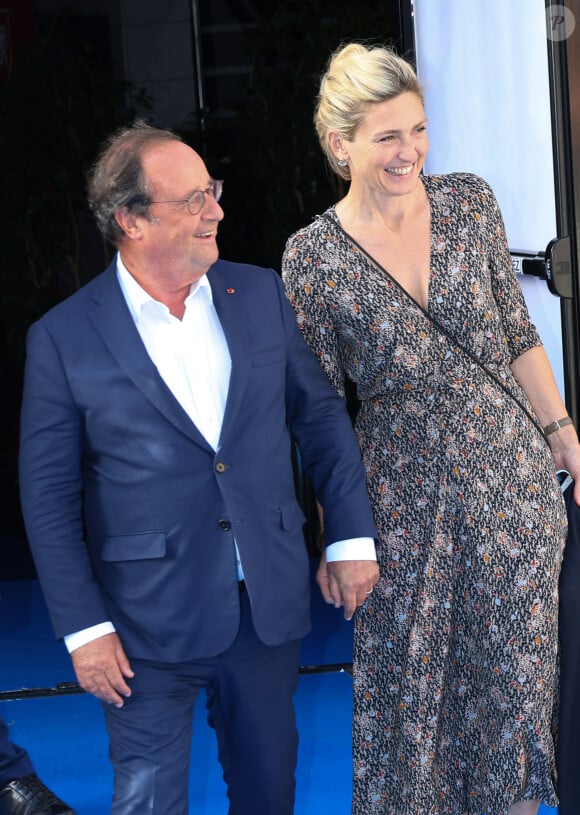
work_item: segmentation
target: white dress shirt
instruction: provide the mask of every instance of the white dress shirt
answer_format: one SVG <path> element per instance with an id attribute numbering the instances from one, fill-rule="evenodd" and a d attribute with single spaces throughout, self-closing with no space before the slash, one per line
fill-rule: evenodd
<path id="1" fill-rule="evenodd" d="M 218 448 L 231 371 L 231 360 L 225 336 L 214 306 L 210 283 L 205 275 L 193 284 L 185 301 L 185 312 L 181 320 L 172 315 L 165 304 L 153 299 L 137 282 L 124 266 L 121 256 L 117 254 L 117 274 L 123 294 L 146 350 L 161 376 L 185 411 L 214 450 Z M 374 541 L 368 537 L 335 542 L 326 552 L 328 561 L 357 559 L 376 560 Z M 69 652 L 98 637 L 115 630 L 111 622 L 105 622 L 66 636 L 65 643 Z M 235 545 L 239 579 L 243 579 L 243 570 L 238 551 Z"/>
<path id="2" fill-rule="evenodd" d="M 120 285 L 144 345 L 158 372 L 180 404 L 213 449 L 217 451 L 228 391 L 231 368 L 231 360 L 225 336 L 214 307 L 211 287 L 206 274 L 193 284 L 185 301 L 185 312 L 181 320 L 172 315 L 166 306 L 150 297 L 127 270 L 119 256 L 117 266 Z"/>

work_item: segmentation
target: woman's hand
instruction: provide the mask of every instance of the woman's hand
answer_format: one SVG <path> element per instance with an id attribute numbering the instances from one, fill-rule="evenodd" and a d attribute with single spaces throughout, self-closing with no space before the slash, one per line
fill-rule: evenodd
<path id="1" fill-rule="evenodd" d="M 574 500 L 580 506 L 580 445 L 575 431 L 573 427 L 569 426 L 561 429 L 548 437 L 548 441 L 557 470 L 565 470 L 571 475 L 574 480 Z"/>

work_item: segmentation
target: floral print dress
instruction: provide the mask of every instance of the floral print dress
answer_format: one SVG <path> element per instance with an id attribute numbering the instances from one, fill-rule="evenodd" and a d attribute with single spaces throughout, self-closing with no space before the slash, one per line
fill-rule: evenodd
<path id="1" fill-rule="evenodd" d="M 427 313 L 341 232 L 334 207 L 289 238 L 283 258 L 282 276 L 306 339 L 337 389 L 343 393 L 345 376 L 355 383 L 360 404 L 356 425 L 379 535 L 380 582 L 355 617 L 353 750 L 354 754 L 353 814 L 364 815 L 505 815 L 512 803 L 527 797 L 554 806 L 554 721 L 557 698 L 557 583 L 566 530 L 566 516 L 550 450 L 535 422 L 528 400 L 511 373 L 510 362 L 540 342 L 512 268 L 501 213 L 486 181 L 469 173 L 422 177 L 431 207 L 431 262 Z M 431 314 L 518 398 L 519 406 L 480 366 L 435 328 L 427 314 Z"/>

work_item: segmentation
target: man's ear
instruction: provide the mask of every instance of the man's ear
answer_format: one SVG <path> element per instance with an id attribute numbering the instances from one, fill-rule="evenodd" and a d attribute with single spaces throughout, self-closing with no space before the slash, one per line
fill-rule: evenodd
<path id="1" fill-rule="evenodd" d="M 127 207 L 123 206 L 116 210 L 114 217 L 118 225 L 129 239 L 134 240 L 140 240 L 143 234 L 141 227 L 139 224 L 138 216 Z"/>

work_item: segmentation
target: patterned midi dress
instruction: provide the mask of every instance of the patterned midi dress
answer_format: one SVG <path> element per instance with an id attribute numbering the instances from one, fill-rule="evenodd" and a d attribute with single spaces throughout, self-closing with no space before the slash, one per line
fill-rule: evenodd
<path id="1" fill-rule="evenodd" d="M 531 417 L 531 406 L 511 373 L 510 362 L 540 342 L 512 268 L 501 214 L 489 184 L 473 174 L 422 177 L 431 208 L 431 257 L 427 313 L 341 232 L 334 207 L 288 239 L 281 271 L 303 333 L 337 390 L 344 393 L 345 376 L 356 384 L 360 407 L 355 422 L 380 538 L 377 551 L 381 574 L 379 583 L 355 617 L 353 748 L 354 761 L 353 814 L 366 815 L 505 815 L 513 802 L 530 797 L 554 807 L 554 720 L 557 704 L 557 585 L 567 520 L 550 450 Z M 432 315 L 519 399 L 519 406 L 480 366 L 435 328 L 427 314 Z"/>

